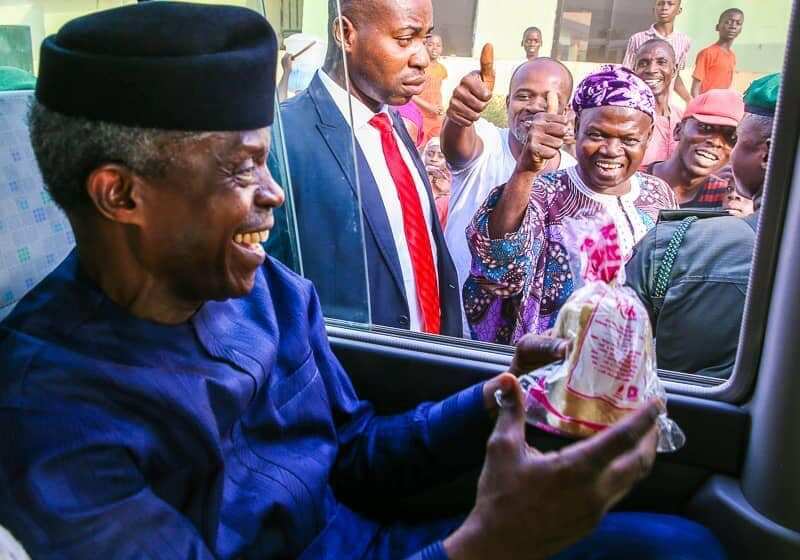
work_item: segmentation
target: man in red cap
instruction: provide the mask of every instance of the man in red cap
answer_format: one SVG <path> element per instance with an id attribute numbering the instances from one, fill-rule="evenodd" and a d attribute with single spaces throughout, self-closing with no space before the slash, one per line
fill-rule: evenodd
<path id="1" fill-rule="evenodd" d="M 676 127 L 674 133 L 678 148 L 668 160 L 650 164 L 646 172 L 664 180 L 671 186 L 681 207 L 686 208 L 720 208 L 727 193 L 728 181 L 713 173 L 727 164 L 736 142 L 737 127 L 744 115 L 744 105 L 741 95 L 731 90 L 714 89 L 693 99 L 687 107 L 682 120 Z"/>

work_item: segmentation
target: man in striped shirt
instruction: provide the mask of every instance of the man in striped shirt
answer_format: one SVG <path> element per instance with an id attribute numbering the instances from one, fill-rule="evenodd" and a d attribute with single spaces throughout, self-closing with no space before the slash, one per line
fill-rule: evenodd
<path id="1" fill-rule="evenodd" d="M 721 208 L 728 191 L 728 180 L 714 174 L 728 163 L 731 152 L 736 143 L 736 129 L 744 114 L 744 105 L 741 95 L 731 90 L 712 90 L 695 98 L 687 107 L 682 122 L 675 128 L 675 136 L 678 141 L 678 148 L 668 160 L 651 164 L 646 172 L 662 179 L 670 185 L 680 206 L 684 208 Z"/>
<path id="2" fill-rule="evenodd" d="M 691 39 L 685 33 L 675 30 L 675 20 L 682 11 L 681 0 L 656 0 L 654 8 L 655 22 L 649 29 L 635 34 L 629 39 L 623 61 L 623 65 L 633 70 L 635 65 L 637 52 L 645 42 L 654 39 L 662 39 L 670 43 L 676 54 L 676 76 L 674 82 L 674 90 L 688 103 L 692 98 L 680 75 L 680 71 L 684 70 L 687 62 L 689 52 L 691 48 Z"/>

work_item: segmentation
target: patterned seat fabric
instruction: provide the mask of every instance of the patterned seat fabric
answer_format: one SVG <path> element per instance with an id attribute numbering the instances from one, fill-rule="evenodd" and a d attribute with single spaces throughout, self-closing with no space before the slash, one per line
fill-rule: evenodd
<path id="1" fill-rule="evenodd" d="M 45 189 L 30 143 L 27 122 L 28 107 L 33 96 L 33 91 L 0 92 L 0 319 L 6 316 L 20 299 L 62 261 L 74 246 L 74 237 L 68 221 L 63 213 L 54 203 Z"/>

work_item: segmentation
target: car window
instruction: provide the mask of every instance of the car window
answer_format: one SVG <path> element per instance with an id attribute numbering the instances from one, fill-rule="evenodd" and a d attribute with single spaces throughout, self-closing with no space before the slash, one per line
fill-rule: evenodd
<path id="1" fill-rule="evenodd" d="M 640 172 L 656 179 L 641 179 L 640 189 L 676 200 L 630 208 L 633 232 L 626 260 L 637 251 L 643 234 L 657 225 L 659 210 L 682 204 L 700 212 L 733 211 L 740 216 L 752 212 L 752 202 L 731 174 L 729 159 L 736 141 L 735 130 L 723 130 L 730 147 L 709 153 L 685 148 L 686 154 L 712 160 L 713 170 L 698 188 L 696 179 L 687 189 L 671 185 L 666 170 L 648 164 L 666 162 L 678 148 L 675 126 L 682 122 L 688 99 L 716 89 L 731 89 L 741 96 L 754 81 L 782 70 L 790 0 L 771 3 L 737 2 L 739 10 L 727 11 L 730 3 L 714 0 L 704 3 L 657 0 L 652 2 L 564 0 L 506 7 L 502 12 L 483 0 L 443 0 L 432 3 L 433 30 L 423 88 L 414 89 L 414 71 L 420 64 L 410 48 L 414 38 L 393 37 L 390 51 L 372 50 L 374 58 L 406 49 L 407 64 L 394 70 L 395 75 L 374 77 L 381 65 L 391 74 L 391 64 L 348 60 L 357 82 L 350 84 L 354 100 L 363 95 L 387 99 L 385 90 L 393 87 L 406 94 L 388 100 L 400 117 L 405 133 L 394 133 L 412 183 L 418 182 L 417 217 L 428 227 L 421 253 L 408 244 L 415 217 L 405 215 L 406 202 L 387 206 L 386 190 L 394 190 L 398 201 L 403 199 L 397 178 L 371 165 L 362 140 L 355 138 L 366 262 L 371 329 L 406 337 L 435 340 L 452 345 L 456 336 L 463 348 L 510 348 L 525 331 L 547 331 L 570 292 L 559 288 L 570 283 L 569 273 L 560 272 L 567 254 L 533 252 L 542 239 L 528 239 L 529 253 L 516 261 L 503 261 L 505 251 L 513 250 L 514 239 L 504 245 L 475 237 L 469 242 L 467 228 L 480 225 L 476 213 L 486 203 L 492 189 L 507 182 L 516 160 L 511 152 L 509 114 L 514 101 L 534 103 L 537 92 L 523 92 L 519 98 L 508 97 L 512 78 L 529 57 L 553 57 L 563 63 L 572 75 L 574 85 L 606 64 L 627 64 L 652 89 L 667 78 L 671 92 L 659 114 L 662 146 Z M 681 306 L 666 306 L 656 328 L 660 365 L 669 379 L 697 386 L 716 386 L 732 375 L 740 321 L 721 311 L 728 305 L 744 306 L 750 262 L 735 269 L 735 282 L 729 285 L 732 305 L 720 295 L 703 297 L 702 305 L 692 306 L 690 288 L 682 281 L 670 286 L 669 303 L 680 300 Z M 480 69 L 484 44 L 493 46 L 495 86 L 481 120 L 473 125 L 486 153 L 472 161 L 442 162 L 441 130 L 454 90 L 465 75 Z M 722 364 L 698 367 L 690 354 L 709 353 L 702 340 L 681 343 L 682 314 L 706 306 L 705 320 L 715 320 L 718 339 L 728 337 Z M 666 77 L 657 70 L 664 57 L 655 52 L 651 74 L 636 68 L 638 50 L 650 40 L 668 39 L 675 67 Z M 438 299 L 426 302 L 426 261 L 433 262 Z M 572 149 L 560 159 L 565 178 L 581 156 Z M 441 316 L 433 329 L 425 322 L 426 307 L 437 306 Z M 671 36 L 657 22 L 672 9 L 676 12 Z M 753 250 L 755 233 L 744 229 L 742 251 Z M 540 276 L 521 274 L 520 267 L 544 268 Z M 378 28 L 387 23 L 377 16 L 361 24 Z M 339 275 L 338 263 L 329 262 L 326 271 Z M 327 192 L 335 187 L 327 179 L 318 188 Z M 699 123 L 704 134 L 716 130 L 710 125 Z M 660 262 L 647 269 L 654 280 Z M 692 160 L 686 166 L 706 165 L 706 160 Z M 305 212 L 296 212 L 301 229 Z M 371 75 L 373 91 L 363 84 Z M 668 232 L 671 226 L 658 224 L 659 231 Z M 571 94 L 560 105 L 569 106 Z M 306 242 L 299 231 L 301 249 Z M 731 25 L 731 35 L 721 35 Z M 453 304 L 452 291 L 460 298 Z M 356 130 L 365 123 L 354 121 Z"/>
<path id="2" fill-rule="evenodd" d="M 357 177 L 348 106 L 340 113 L 333 103 L 320 108 L 315 100 L 304 95 L 323 65 L 327 53 L 329 23 L 335 19 L 329 15 L 328 2 L 304 2 L 300 0 L 245 0 L 223 1 L 214 0 L 206 3 L 237 5 L 265 14 L 278 35 L 279 59 L 276 78 L 279 107 L 276 111 L 271 152 L 268 164 L 271 172 L 286 194 L 286 204 L 276 211 L 276 224 L 267 243 L 267 251 L 286 265 L 314 282 L 326 317 L 352 325 L 370 325 L 370 311 Z M 45 37 L 55 33 L 68 21 L 91 12 L 136 3 L 135 1 L 28 0 L 12 1 L 0 5 L 0 66 L 3 72 L 2 88 L 32 89 L 35 80 L 40 44 Z M 327 167 L 335 166 L 336 177 L 325 185 L 315 174 L 321 164 L 318 158 L 323 148 L 328 151 Z M 313 224 L 320 222 L 320 216 L 330 217 L 337 230 L 346 234 L 343 239 L 314 229 Z M 322 199 L 317 192 L 325 189 L 340 194 L 335 198 Z M 324 124 L 305 118 L 320 112 L 327 116 Z M 322 130 L 315 143 L 307 141 L 310 133 Z"/>
<path id="3" fill-rule="evenodd" d="M 726 87 L 742 95 L 754 82 L 782 70 L 792 0 L 736 2 L 737 10 L 721 0 L 702 2 L 667 0 L 557 0 L 508 6 L 501 10 L 486 0 L 436 0 L 429 15 L 410 22 L 386 21 L 387 14 L 341 14 L 338 1 L 246 0 L 228 2 L 264 13 L 278 32 L 281 51 L 276 77 L 280 107 L 276 115 L 269 167 L 288 195 L 268 243 L 269 253 L 314 283 L 328 321 L 458 347 L 511 353 L 515 341 L 526 332 L 547 332 L 574 285 L 568 251 L 552 244 L 554 234 L 540 231 L 519 245 L 520 238 L 508 235 L 504 243 L 474 234 L 489 223 L 488 203 L 492 190 L 508 181 L 517 159 L 512 144 L 525 115 L 518 107 L 545 103 L 541 92 L 512 87 L 512 79 L 528 59 L 552 57 L 569 69 L 574 85 L 606 64 L 626 64 L 654 90 L 667 80 L 670 92 L 650 140 L 657 135 L 661 142 L 642 172 L 668 183 L 683 169 L 715 168 L 700 185 L 669 187 L 677 200 L 702 212 L 731 211 L 742 216 L 753 212 L 753 202 L 728 162 L 738 139 L 728 129 L 715 137 L 730 149 L 687 147 L 682 153 L 678 137 L 712 134 L 715 124 L 684 121 L 688 98 Z M 618 216 L 634 220 L 627 260 L 643 250 L 640 240 L 648 228 L 658 232 L 645 266 L 628 269 L 629 280 L 641 297 L 658 308 L 653 320 L 660 365 L 669 379 L 702 387 L 724 384 L 734 372 L 738 327 L 751 272 L 748 258 L 712 273 L 724 290 L 693 291 L 699 286 L 679 277 L 690 269 L 660 266 L 675 229 L 689 215 L 675 215 L 661 223 L 653 209 L 633 206 Z M 80 14 L 134 2 L 48 1 L 5 2 L 0 8 L 0 65 L 35 74 L 40 41 Z M 441 139 L 445 118 L 461 79 L 481 68 L 481 58 L 493 60 L 494 88 L 473 129 L 482 150 L 461 161 L 446 154 Z M 582 157 L 571 144 L 559 154 L 559 170 L 540 186 L 556 190 L 555 174 L 579 183 Z M 691 246 L 691 239 L 708 226 L 689 224 L 687 245 L 679 244 L 679 257 L 702 264 L 706 245 Z M 739 256 L 755 249 L 755 234 L 745 222 L 737 222 Z M 361 39 L 346 58 L 334 45 Z M 657 278 L 667 285 L 667 293 L 653 296 Z M 571 91 L 559 101 L 559 112 L 570 106 Z M 372 121 L 375 111 L 384 112 L 386 126 Z M 670 55 L 657 50 L 659 40 L 668 40 Z M 708 365 L 693 358 L 713 355 L 718 354 Z M 764 191 L 780 191 L 784 184 L 770 184 Z M 702 336 L 708 322 L 715 336 Z M 710 267 L 700 268 L 702 278 L 712 274 Z M 664 166 L 672 158 L 681 165 Z"/>
<path id="4" fill-rule="evenodd" d="M 273 129 L 273 148 L 269 163 L 271 171 L 286 191 L 286 204 L 276 212 L 276 225 L 267 244 L 268 252 L 314 283 L 326 319 L 359 328 L 369 327 L 371 321 L 367 260 L 364 238 L 364 217 L 361 212 L 358 158 L 354 156 L 357 145 L 353 137 L 352 112 L 347 93 L 348 85 L 337 70 L 345 66 L 340 50 L 331 47 L 332 27 L 337 23 L 338 3 L 286 1 L 266 2 L 267 18 L 277 27 L 281 42 L 277 79 L 279 100 L 278 121 Z"/>

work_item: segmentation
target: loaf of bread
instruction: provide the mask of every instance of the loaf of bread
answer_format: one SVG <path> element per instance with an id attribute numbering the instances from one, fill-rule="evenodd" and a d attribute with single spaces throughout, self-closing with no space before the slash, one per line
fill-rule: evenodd
<path id="1" fill-rule="evenodd" d="M 590 435 L 614 423 L 631 411 L 643 406 L 659 390 L 656 369 L 652 331 L 647 313 L 633 291 L 628 288 L 616 287 L 600 282 L 591 282 L 574 293 L 560 310 L 553 332 L 554 336 L 571 339 L 575 342 L 564 363 L 546 379 L 546 392 L 539 396 L 547 424 L 559 431 L 582 437 Z"/>

